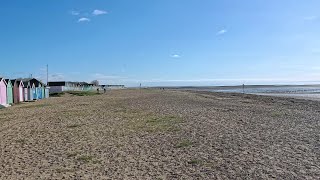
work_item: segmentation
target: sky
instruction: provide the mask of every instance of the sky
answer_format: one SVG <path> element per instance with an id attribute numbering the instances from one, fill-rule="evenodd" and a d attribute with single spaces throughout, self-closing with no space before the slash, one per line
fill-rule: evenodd
<path id="1" fill-rule="evenodd" d="M 144 86 L 199 86 L 251 84 L 301 84 L 320 83 L 320 0 L 314 0 L 207 0 L 90 0 L 34 0 L 30 1 L 20 0 L 1 0 L 0 14 L 0 75 L 10 78 L 27 77 L 31 76 L 46 81 L 46 65 L 49 64 L 49 81 L 84 81 L 99 80 L 101 84 L 124 84 L 128 86 L 139 86 L 140 82 Z"/>

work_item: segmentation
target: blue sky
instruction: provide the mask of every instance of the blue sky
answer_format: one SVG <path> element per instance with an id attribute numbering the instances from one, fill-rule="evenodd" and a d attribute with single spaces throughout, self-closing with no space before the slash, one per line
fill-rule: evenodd
<path id="1" fill-rule="evenodd" d="M 129 86 L 137 86 L 141 83 L 146 86 L 157 85 L 224 85 L 237 84 L 308 83 L 320 81 L 320 0 L 244 0 L 240 1 L 232 0 L 116 0 L 54 0 L 35 0 L 31 1 L 15 0 L 2 0 L 0 8 L 1 23 L 0 30 L 0 75 L 12 78 L 29 76 L 30 73 L 35 77 L 45 80 L 45 66 L 49 63 L 50 80 L 62 80 L 89 81 L 97 79 L 102 83 L 113 84 L 125 84 Z"/>

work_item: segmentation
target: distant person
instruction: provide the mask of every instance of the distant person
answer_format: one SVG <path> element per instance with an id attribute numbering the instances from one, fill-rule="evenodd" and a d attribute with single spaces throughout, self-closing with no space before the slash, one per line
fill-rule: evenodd
<path id="1" fill-rule="evenodd" d="M 106 88 L 104 88 L 104 93 L 106 93 Z"/>
<path id="2" fill-rule="evenodd" d="M 97 93 L 99 93 L 99 88 L 97 88 Z"/>

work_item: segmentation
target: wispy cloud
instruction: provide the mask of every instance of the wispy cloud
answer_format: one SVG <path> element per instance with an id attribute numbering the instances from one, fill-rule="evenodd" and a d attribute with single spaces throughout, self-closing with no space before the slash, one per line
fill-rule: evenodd
<path id="1" fill-rule="evenodd" d="M 174 54 L 170 56 L 173 58 L 181 58 L 181 56 L 177 54 Z"/>
<path id="2" fill-rule="evenodd" d="M 92 77 L 98 80 L 103 80 L 118 79 L 126 79 L 126 77 L 119 76 L 113 75 L 107 75 L 99 73 L 96 73 L 92 75 Z"/>
<path id="3" fill-rule="evenodd" d="M 304 17 L 304 20 L 307 21 L 313 21 L 318 19 L 320 17 L 316 16 L 308 16 Z"/>
<path id="4" fill-rule="evenodd" d="M 78 19 L 78 22 L 88 22 L 92 21 L 88 18 L 83 17 L 83 18 Z"/>
<path id="5" fill-rule="evenodd" d="M 216 33 L 216 35 L 220 36 L 218 35 L 222 35 L 228 32 L 227 31 L 226 29 L 223 29 L 221 30 Z"/>
<path id="6" fill-rule="evenodd" d="M 51 74 L 49 78 L 49 81 L 58 81 L 65 80 L 65 77 L 63 73 L 53 73 L 55 74 Z"/>
<path id="7" fill-rule="evenodd" d="M 71 10 L 70 13 L 71 15 L 76 16 L 80 15 L 80 12 L 79 11 Z"/>
<path id="8" fill-rule="evenodd" d="M 108 75 L 100 73 L 96 73 L 91 75 L 91 78 L 94 79 L 98 80 L 100 83 L 105 84 L 117 84 L 121 83 L 127 79 L 127 77 L 125 77 L 114 75 Z"/>
<path id="9" fill-rule="evenodd" d="M 93 11 L 92 14 L 93 15 L 95 16 L 107 14 L 108 12 L 103 10 L 99 10 L 97 9 Z"/>

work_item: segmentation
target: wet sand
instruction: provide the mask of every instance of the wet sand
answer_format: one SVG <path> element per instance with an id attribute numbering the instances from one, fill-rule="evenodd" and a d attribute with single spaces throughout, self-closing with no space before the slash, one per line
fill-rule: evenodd
<path id="1" fill-rule="evenodd" d="M 293 94 L 277 93 L 258 93 L 255 95 L 268 96 L 282 97 L 289 98 L 299 99 L 315 101 L 320 101 L 320 94 L 316 93 L 299 93 Z"/>

